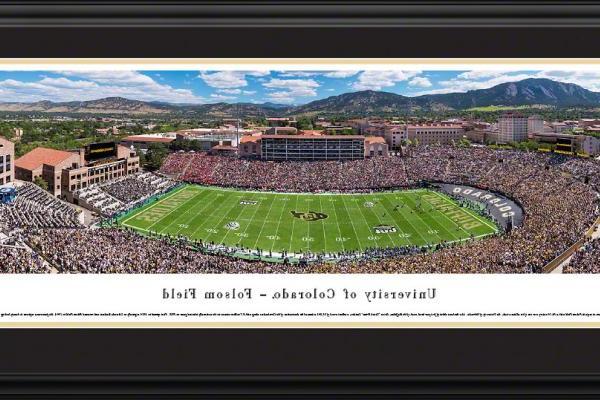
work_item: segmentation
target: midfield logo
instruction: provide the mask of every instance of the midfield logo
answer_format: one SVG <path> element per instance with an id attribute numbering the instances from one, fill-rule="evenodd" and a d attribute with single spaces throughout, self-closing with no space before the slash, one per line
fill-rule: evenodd
<path id="1" fill-rule="evenodd" d="M 292 215 L 296 218 L 309 222 L 316 221 L 328 218 L 327 214 L 310 211 L 308 212 L 301 212 L 291 211 Z"/>
<path id="2" fill-rule="evenodd" d="M 380 225 L 382 226 L 378 226 L 374 227 L 374 232 L 378 234 L 393 233 L 397 231 L 396 227 L 392 226 Z"/>

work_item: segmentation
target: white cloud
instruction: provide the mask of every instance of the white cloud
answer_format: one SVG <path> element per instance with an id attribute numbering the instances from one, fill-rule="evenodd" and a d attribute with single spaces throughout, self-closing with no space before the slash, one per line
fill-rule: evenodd
<path id="1" fill-rule="evenodd" d="M 530 78 L 546 78 L 561 82 L 577 84 L 589 90 L 600 92 L 600 71 L 575 71 L 562 70 L 558 71 L 494 71 L 471 71 L 459 74 L 455 78 L 438 82 L 442 88 L 421 92 L 417 94 L 437 94 L 457 92 L 465 92 L 471 90 L 484 89 L 492 87 L 503 83 L 514 82 Z"/>
<path id="2" fill-rule="evenodd" d="M 420 74 L 420 71 L 402 71 L 398 70 L 394 71 L 380 71 L 373 70 L 362 72 L 358 77 L 357 81 L 351 85 L 354 90 L 381 90 L 386 87 L 390 87 L 394 86 L 399 82 L 408 80 Z"/>
<path id="3" fill-rule="evenodd" d="M 420 87 L 424 88 L 433 86 L 432 85 L 432 84 L 428 78 L 424 77 L 415 77 L 410 80 L 408 84 L 409 86 Z"/>
<path id="4" fill-rule="evenodd" d="M 488 78 L 492 78 L 504 75 L 510 71 L 486 70 L 473 70 L 471 71 L 467 71 L 457 75 L 457 78 L 461 79 L 474 80 Z"/>
<path id="5" fill-rule="evenodd" d="M 211 73 L 203 72 L 199 75 L 204 81 L 208 86 L 216 88 L 233 88 L 244 87 L 248 85 L 244 74 L 236 71 L 222 71 L 220 72 L 215 72 Z"/>
<path id="6" fill-rule="evenodd" d="M 558 81 L 577 84 L 589 90 L 600 92 L 600 71 L 566 71 L 541 71 L 535 77 L 552 79 Z"/>
<path id="7" fill-rule="evenodd" d="M 107 84 L 113 84 L 121 86 L 145 86 L 157 84 L 151 77 L 136 71 L 106 71 L 61 71 L 60 74 L 68 76 L 74 76 L 87 79 L 98 83 Z"/>
<path id="8" fill-rule="evenodd" d="M 458 92 L 466 92 L 471 90 L 484 89 L 492 87 L 504 83 L 518 81 L 532 77 L 534 77 L 528 74 L 521 74 L 517 75 L 503 75 L 497 76 L 484 80 L 476 80 L 462 79 L 458 77 L 443 81 L 437 82 L 442 88 L 417 93 L 417 95 L 426 94 L 440 94 Z"/>
<path id="9" fill-rule="evenodd" d="M 304 78 L 317 76 L 321 75 L 328 78 L 347 78 L 355 75 L 360 71 L 356 70 L 354 71 L 346 70 L 339 71 L 279 71 L 279 77 L 294 78 Z"/>
<path id="10" fill-rule="evenodd" d="M 273 78 L 263 84 L 263 86 L 268 89 L 273 91 L 268 93 L 267 96 L 270 100 L 285 103 L 293 103 L 297 97 L 312 97 L 317 96 L 316 88 L 320 87 L 319 83 L 312 79 L 283 79 Z"/>
<path id="11" fill-rule="evenodd" d="M 324 74 L 325 77 L 332 78 L 346 78 L 351 77 L 357 74 L 360 71 L 349 71 L 351 70 L 345 71 L 346 70 L 342 71 L 333 71 L 325 73 Z"/>
<path id="12" fill-rule="evenodd" d="M 302 78 L 307 77 L 311 77 L 319 75 L 321 73 L 314 71 L 282 71 L 278 73 L 280 77 L 297 77 Z"/>
<path id="13" fill-rule="evenodd" d="M 267 97 L 271 101 L 278 103 L 282 103 L 289 104 L 294 102 L 295 100 L 294 98 L 290 96 L 288 92 L 271 92 L 273 93 L 269 93 Z"/>
<path id="14" fill-rule="evenodd" d="M 232 94 L 240 94 L 242 92 L 241 89 L 220 89 L 217 91 L 221 93 Z"/>
<path id="15" fill-rule="evenodd" d="M 260 77 L 269 75 L 269 71 L 224 71 L 212 72 L 204 71 L 199 73 L 199 77 L 210 87 L 223 89 L 226 88 L 238 88 L 247 86 L 248 84 L 245 76 Z"/>
<path id="16" fill-rule="evenodd" d="M 77 81 L 73 81 L 66 78 L 51 78 L 47 77 L 37 82 L 42 85 L 45 85 L 60 88 L 67 88 L 71 89 L 76 88 L 76 89 L 85 88 L 97 88 L 98 84 L 94 82 L 88 81 L 83 81 L 81 80 Z"/>
<path id="17" fill-rule="evenodd" d="M 257 93 L 255 90 L 245 90 L 241 92 L 245 95 L 253 95 Z"/>
<path id="18" fill-rule="evenodd" d="M 202 97 L 195 95 L 191 90 L 174 88 L 168 85 L 156 82 L 150 77 L 134 71 L 62 71 L 63 77 L 50 78 L 46 77 L 34 82 L 27 82 L 8 79 L 0 82 L 3 97 L 8 101 L 23 102 L 29 102 L 47 100 L 58 102 L 67 101 L 83 101 L 109 97 L 122 97 L 145 101 L 163 101 L 177 103 L 200 103 L 206 101 Z M 84 78 L 82 80 L 74 80 L 66 77 Z"/>
<path id="19" fill-rule="evenodd" d="M 231 100 L 237 98 L 234 96 L 229 96 L 218 94 L 212 94 L 210 95 L 211 99 L 218 101 L 224 101 Z"/>

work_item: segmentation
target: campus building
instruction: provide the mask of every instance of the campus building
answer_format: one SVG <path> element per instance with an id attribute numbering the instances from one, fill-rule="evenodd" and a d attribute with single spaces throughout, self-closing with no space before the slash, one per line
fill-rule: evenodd
<path id="1" fill-rule="evenodd" d="M 33 182 L 40 177 L 48 183 L 48 191 L 54 195 L 72 201 L 72 194 L 75 190 L 85 188 L 90 185 L 114 179 L 135 173 L 140 172 L 139 158 L 134 150 L 112 143 L 96 143 L 75 151 L 63 151 L 40 147 L 33 150 L 15 161 L 15 178 L 25 181 Z"/>
<path id="2" fill-rule="evenodd" d="M 540 133 L 544 132 L 544 122 L 540 115 L 532 115 L 528 117 L 527 126 L 527 130 L 529 138 L 530 137 L 534 134 L 536 133 Z"/>
<path id="3" fill-rule="evenodd" d="M 365 156 L 368 157 L 382 156 L 385 157 L 389 156 L 389 147 L 386 141 L 383 137 L 370 136 L 365 138 Z"/>
<path id="4" fill-rule="evenodd" d="M 261 154 L 261 134 L 255 134 L 251 135 L 245 135 L 240 138 L 240 143 L 238 148 L 240 157 L 251 158 L 260 158 Z"/>
<path id="5" fill-rule="evenodd" d="M 503 143 L 517 142 L 526 141 L 528 138 L 528 118 L 522 114 L 516 113 L 506 113 L 499 118 L 498 123 L 499 134 L 498 135 L 498 142 Z"/>
<path id="6" fill-rule="evenodd" d="M 406 126 L 408 139 L 414 143 L 426 145 L 433 144 L 451 144 L 460 140 L 464 134 L 464 130 L 462 125 L 452 124 L 426 124 L 422 125 L 410 125 Z"/>
<path id="7" fill-rule="evenodd" d="M 425 145 L 434 144 L 451 144 L 460 140 L 463 136 L 465 132 L 461 124 L 438 123 L 436 124 L 422 124 L 400 125 L 389 125 L 384 128 L 384 134 L 387 144 L 393 149 L 397 149 L 406 142 L 410 141 L 414 144 L 421 144 Z"/>
<path id="8" fill-rule="evenodd" d="M 0 138 L 0 186 L 14 181 L 14 144 L 11 142 L 1 137 Z"/>
<path id="9" fill-rule="evenodd" d="M 390 148 L 395 150 L 399 149 L 403 145 L 405 145 L 408 138 L 407 133 L 405 126 L 399 125 L 389 125 L 384 127 L 384 136 L 386 141 Z"/>

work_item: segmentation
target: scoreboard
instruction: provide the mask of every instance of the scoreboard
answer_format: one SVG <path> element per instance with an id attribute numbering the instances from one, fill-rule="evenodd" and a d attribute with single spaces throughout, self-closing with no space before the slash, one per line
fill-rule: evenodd
<path id="1" fill-rule="evenodd" d="M 117 142 L 108 142 L 106 143 L 93 143 L 86 146 L 85 151 L 85 160 L 88 162 L 95 161 L 101 159 L 109 158 L 117 156 Z"/>

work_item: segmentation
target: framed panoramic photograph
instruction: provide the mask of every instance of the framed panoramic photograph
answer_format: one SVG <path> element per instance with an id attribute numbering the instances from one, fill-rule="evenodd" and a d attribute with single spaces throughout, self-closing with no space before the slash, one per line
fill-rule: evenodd
<path id="1" fill-rule="evenodd" d="M 418 398 L 592 398 L 600 393 L 599 356 L 600 300 L 600 56 L 594 46 L 600 36 L 600 3 L 527 2 L 286 2 L 58 2 L 51 4 L 23 1 L 0 4 L 0 203 L 0 397 L 5 398 Z"/>

